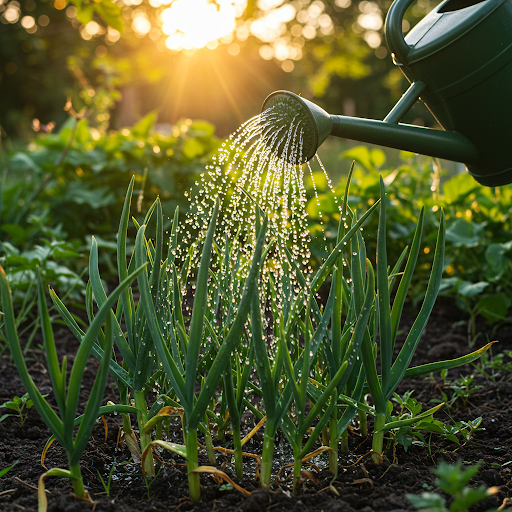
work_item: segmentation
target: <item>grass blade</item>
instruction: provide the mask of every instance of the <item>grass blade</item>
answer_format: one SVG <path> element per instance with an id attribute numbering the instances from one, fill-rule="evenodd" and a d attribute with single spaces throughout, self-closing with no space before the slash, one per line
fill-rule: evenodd
<path id="1" fill-rule="evenodd" d="M 192 405 L 194 398 L 194 391 L 196 379 L 196 374 L 200 349 L 204 327 L 204 319 L 207 301 L 208 291 L 208 281 L 210 261 L 213 240 L 219 208 L 218 200 L 214 208 L 204 244 L 199 267 L 196 285 L 192 315 L 188 337 L 188 343 L 187 352 L 185 360 L 185 395 L 188 403 Z"/>
<path id="2" fill-rule="evenodd" d="M 85 333 L 79 326 L 71 314 L 56 294 L 54 290 L 50 288 L 50 296 L 56 308 L 66 324 L 81 344 Z M 112 359 L 110 361 L 110 371 L 113 377 L 126 386 L 133 387 L 133 382 L 127 371 L 122 368 L 117 362 Z M 103 358 L 104 350 L 96 343 L 94 343 L 91 352 L 100 362 Z"/>
<path id="3" fill-rule="evenodd" d="M 424 207 L 422 206 L 416 227 L 410 254 L 395 297 L 391 313 L 391 323 L 393 346 L 393 349 L 396 338 L 400 319 L 407 294 L 416 264 L 420 248 L 424 218 Z"/>
<path id="4" fill-rule="evenodd" d="M 267 417 L 269 420 L 273 421 L 275 414 L 275 403 L 274 384 L 266 345 L 266 341 L 263 334 L 261 313 L 258 294 L 254 293 L 252 298 L 251 307 L 251 317 L 252 337 L 257 371 L 260 384 Z"/>
<path id="5" fill-rule="evenodd" d="M 59 364 L 51 322 L 46 302 L 46 298 L 43 289 L 41 274 L 39 268 L 37 270 L 37 285 L 38 307 L 39 315 L 43 337 L 44 346 L 50 377 L 61 416 L 65 414 L 65 403 L 66 397 L 65 393 L 66 383 L 66 374 L 62 375 Z"/>
<path id="6" fill-rule="evenodd" d="M 180 372 L 169 351 L 166 340 L 163 337 L 159 327 L 153 302 L 151 296 L 147 272 L 139 273 L 138 282 L 140 293 L 140 302 L 144 310 L 146 319 L 147 325 L 165 372 L 185 411 L 190 412 L 191 407 L 186 400 L 185 391 L 185 382 Z M 146 262 L 146 249 L 144 243 L 144 236 L 145 226 L 142 226 L 137 235 L 135 247 L 135 251 L 137 262 Z"/>
<path id="7" fill-rule="evenodd" d="M 119 281 L 123 281 L 128 276 L 128 271 L 126 265 L 127 257 L 126 248 L 127 232 L 130 214 L 130 207 L 133 191 L 135 177 L 132 176 L 125 198 L 118 231 L 117 244 L 117 261 Z M 129 345 L 133 347 L 133 335 L 132 328 L 134 311 L 132 302 L 127 289 L 121 294 L 121 299 L 125 318 Z"/>
<path id="8" fill-rule="evenodd" d="M 377 280 L 377 304 L 379 315 L 380 349 L 382 388 L 385 391 L 388 387 L 392 362 L 393 349 L 390 304 L 388 272 L 386 241 L 386 201 L 384 184 L 382 176 L 380 174 L 380 193 L 381 197 L 379 222 L 377 238 L 376 268 Z"/>
<path id="9" fill-rule="evenodd" d="M 96 239 L 92 237 L 91 249 L 89 263 L 89 269 L 90 281 L 94 297 L 100 309 L 107 300 L 107 296 L 103 288 L 99 272 L 98 249 Z M 129 345 L 124 337 L 120 326 L 113 312 L 112 311 L 113 323 L 114 321 L 113 332 L 117 346 L 125 362 L 132 372 L 136 372 L 136 364 L 135 357 Z"/>
<path id="10" fill-rule="evenodd" d="M 205 383 L 200 393 L 191 415 L 188 420 L 189 428 L 194 428 L 202 418 L 225 368 L 227 361 L 231 356 L 231 353 L 238 342 L 251 307 L 251 302 L 253 294 L 257 294 L 257 286 L 261 265 L 261 257 L 263 246 L 265 240 L 268 220 L 266 215 L 256 241 L 255 248 L 250 271 L 246 281 L 236 316 L 214 360 L 206 377 Z"/>
<path id="11" fill-rule="evenodd" d="M 120 294 L 129 287 L 132 281 L 141 273 L 145 270 L 145 265 L 142 265 L 134 272 L 130 274 L 119 284 L 99 310 L 87 331 L 77 352 L 70 376 L 66 404 L 66 414 L 64 420 L 64 427 L 66 431 L 71 430 L 76 413 L 79 395 L 83 373 L 92 347 L 107 316 L 112 314 L 112 308 L 115 304 Z M 108 351 L 109 358 L 112 351 Z"/>
<path id="12" fill-rule="evenodd" d="M 471 362 L 481 357 L 496 341 L 494 341 L 487 344 L 483 347 L 475 351 L 455 359 L 429 363 L 407 369 L 404 375 L 404 378 L 411 378 L 428 374 L 433 372 L 440 371 L 447 369 L 451 369 Z"/>
<path id="13" fill-rule="evenodd" d="M 440 285 L 443 269 L 445 246 L 445 233 L 446 229 L 444 212 L 442 210 L 436 245 L 432 269 L 424 301 L 417 317 L 391 370 L 390 385 L 386 394 L 386 399 L 388 399 L 401 381 L 409 365 L 436 300 Z"/>
<path id="14" fill-rule="evenodd" d="M 79 429 L 75 438 L 73 453 L 69 457 L 70 466 L 77 464 L 90 437 L 97 418 L 99 409 L 102 401 L 109 372 L 109 362 L 113 346 L 112 319 L 112 315 L 107 315 L 105 320 L 106 324 L 105 329 L 105 351 L 88 400 Z"/>
<path id="15" fill-rule="evenodd" d="M 16 320 L 14 315 L 11 292 L 6 275 L 2 267 L 0 265 L 0 289 L 5 330 L 7 339 L 11 353 L 23 383 L 34 405 L 45 423 L 55 436 L 61 445 L 66 449 L 72 447 L 66 439 L 63 423 L 43 397 L 34 383 L 28 371 L 25 360 L 19 341 L 16 328 Z"/>

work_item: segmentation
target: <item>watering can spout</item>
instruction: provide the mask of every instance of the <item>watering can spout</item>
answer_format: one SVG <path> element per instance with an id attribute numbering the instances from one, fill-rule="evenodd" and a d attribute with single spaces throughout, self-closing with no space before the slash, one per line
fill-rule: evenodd
<path id="1" fill-rule="evenodd" d="M 474 144 L 462 134 L 454 132 L 449 132 L 418 126 L 402 124 L 396 124 L 382 121 L 341 116 L 333 116 L 333 128 L 331 134 L 336 136 L 412 152 L 468 164 L 475 163 L 479 160 L 479 153 Z"/>
<path id="2" fill-rule="evenodd" d="M 476 163 L 480 155 L 475 145 L 462 134 L 417 126 L 394 123 L 394 119 L 399 119 L 400 102 L 384 121 L 373 120 L 339 115 L 331 115 L 317 105 L 288 91 L 276 91 L 267 98 L 263 106 L 263 123 L 273 128 L 263 132 L 268 145 L 275 144 L 275 149 L 281 158 L 295 164 L 309 161 L 315 154 L 318 148 L 329 135 L 360 141 L 466 163 Z M 290 144 L 286 144 L 286 133 L 300 143 L 302 151 L 290 151 Z M 280 140 L 274 134 L 281 131 L 283 135 Z M 405 94 L 402 101 L 408 101 Z"/>

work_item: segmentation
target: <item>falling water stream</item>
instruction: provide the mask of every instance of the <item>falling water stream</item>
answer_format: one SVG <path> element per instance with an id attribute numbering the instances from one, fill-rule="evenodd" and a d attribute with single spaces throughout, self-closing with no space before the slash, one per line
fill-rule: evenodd
<path id="1" fill-rule="evenodd" d="M 289 250 L 292 259 L 302 271 L 307 281 L 311 271 L 309 264 L 311 254 L 309 248 L 310 238 L 306 208 L 308 200 L 304 183 L 307 172 L 311 177 L 317 204 L 320 211 L 320 203 L 314 179 L 314 171 L 310 162 L 305 162 L 303 151 L 304 143 L 308 136 L 305 132 L 303 120 L 297 115 L 288 120 L 289 124 L 275 123 L 282 112 L 274 106 L 244 123 L 224 142 L 198 182 L 198 191 L 189 197 L 191 204 L 191 211 L 188 217 L 183 247 L 187 248 L 192 241 L 191 232 L 206 233 L 215 201 L 220 201 L 221 207 L 217 228 L 217 241 L 230 240 L 232 254 L 238 253 L 247 260 L 251 258 L 256 237 L 255 229 L 256 203 L 269 217 L 268 239 L 275 239 L 274 248 L 266 259 L 263 275 L 272 274 L 278 284 L 283 274 L 283 263 L 286 259 L 285 246 Z M 325 176 L 329 188 L 334 192 L 333 186 L 324 166 L 316 154 L 316 161 Z"/>

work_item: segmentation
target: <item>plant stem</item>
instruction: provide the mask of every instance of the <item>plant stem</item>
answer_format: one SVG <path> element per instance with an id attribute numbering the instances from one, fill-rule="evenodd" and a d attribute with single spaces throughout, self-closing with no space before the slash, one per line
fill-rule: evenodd
<path id="1" fill-rule="evenodd" d="M 329 434 L 327 425 L 326 424 L 322 430 L 322 443 L 325 447 L 326 446 L 329 444 Z"/>
<path id="2" fill-rule="evenodd" d="M 339 440 L 337 434 L 337 407 L 335 407 L 330 419 L 329 430 L 329 446 L 331 449 L 329 452 L 329 469 L 336 477 L 338 474 L 338 452 Z"/>
<path id="3" fill-rule="evenodd" d="M 155 439 L 160 440 L 162 439 L 162 423 L 164 422 L 160 422 L 156 425 L 155 438 Z"/>
<path id="4" fill-rule="evenodd" d="M 71 478 L 73 486 L 74 493 L 80 498 L 84 496 L 85 492 L 86 492 L 84 486 L 81 472 L 79 464 L 74 465 L 69 465 L 69 470 L 71 474 Z"/>
<path id="5" fill-rule="evenodd" d="M 151 442 L 151 434 L 149 433 L 144 434 L 142 433 L 147 420 L 147 408 L 144 393 L 142 390 L 138 390 L 134 392 L 135 407 L 140 411 L 139 420 L 140 442 L 142 454 Z M 144 471 L 147 477 L 151 477 L 155 476 L 154 462 L 151 449 L 149 450 L 146 457 Z"/>
<path id="6" fill-rule="evenodd" d="M 358 411 L 359 421 L 361 434 L 363 437 L 367 437 L 368 433 L 367 424 L 367 418 L 366 413 L 362 412 L 363 411 Z"/>
<path id="7" fill-rule="evenodd" d="M 197 430 L 195 429 L 190 430 L 186 429 L 184 430 L 185 436 L 185 440 L 187 452 L 187 468 L 189 488 L 189 492 L 193 502 L 196 503 L 200 500 L 200 486 L 199 475 L 193 472 L 198 466 L 197 432 Z"/>
<path id="8" fill-rule="evenodd" d="M 260 478 L 260 485 L 265 488 L 269 488 L 270 484 L 272 468 L 272 464 L 274 451 L 274 447 L 275 433 L 273 424 L 269 427 L 268 419 L 265 428 L 263 445 L 262 458 L 262 462 Z"/>
<path id="9" fill-rule="evenodd" d="M 348 429 L 345 429 L 341 435 L 340 439 L 341 443 L 341 452 L 345 454 L 349 453 L 348 440 Z"/>
<path id="10" fill-rule="evenodd" d="M 205 440 L 205 444 L 207 452 L 208 459 L 211 465 L 216 465 L 216 460 L 215 453 L 213 449 L 213 441 L 210 429 L 210 425 L 209 423 L 207 414 L 205 412 L 204 420 L 206 427 L 206 432 L 204 432 Z"/>
<path id="11" fill-rule="evenodd" d="M 234 446 L 235 468 L 236 474 L 238 478 L 243 479 L 243 460 L 241 440 L 240 434 L 240 430 L 233 429 L 233 442 Z"/>
<path id="12" fill-rule="evenodd" d="M 299 489 L 298 484 L 299 484 L 302 465 L 302 459 L 301 459 L 299 450 L 294 450 L 294 455 L 293 478 L 293 493 L 296 495 L 300 494 L 299 493 Z"/>
<path id="13" fill-rule="evenodd" d="M 384 433 L 381 429 L 384 427 L 386 419 L 385 417 L 385 413 L 377 413 L 375 417 L 375 421 L 373 437 L 372 446 L 372 458 L 373 462 L 377 465 L 381 465 L 382 461 L 383 441 Z"/>

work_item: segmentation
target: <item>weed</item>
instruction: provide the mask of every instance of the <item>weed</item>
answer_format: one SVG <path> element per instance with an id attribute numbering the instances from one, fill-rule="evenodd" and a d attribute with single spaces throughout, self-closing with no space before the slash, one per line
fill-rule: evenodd
<path id="1" fill-rule="evenodd" d="M 0 423 L 8 417 L 18 417 L 20 421 L 20 425 L 22 428 L 26 420 L 27 415 L 22 412 L 26 409 L 29 409 L 34 405 L 27 392 L 21 398 L 16 396 L 11 400 L 3 403 L 0 408 L 7 408 L 11 410 L 15 411 L 16 414 L 5 414 L 0 417 Z M 48 395 L 44 395 L 45 398 Z"/>
<path id="2" fill-rule="evenodd" d="M 470 479 L 476 474 L 483 463 L 478 463 L 465 469 L 462 468 L 462 461 L 460 458 L 453 466 L 441 461 L 438 468 L 432 470 L 438 477 L 435 482 L 436 486 L 451 497 L 451 504 L 447 508 L 446 499 L 438 493 L 424 492 L 420 496 L 409 494 L 406 495 L 409 501 L 421 512 L 467 512 L 472 505 L 480 502 L 498 491 L 497 487 L 486 488 L 483 485 L 476 488 L 472 488 L 468 486 Z"/>
<path id="3" fill-rule="evenodd" d="M 107 496 L 108 498 L 110 495 L 110 489 L 112 481 L 113 474 L 116 466 L 116 459 L 114 459 L 114 461 L 110 470 L 108 477 L 107 482 L 105 482 L 98 469 L 97 472 L 99 477 L 104 488 Z"/>

